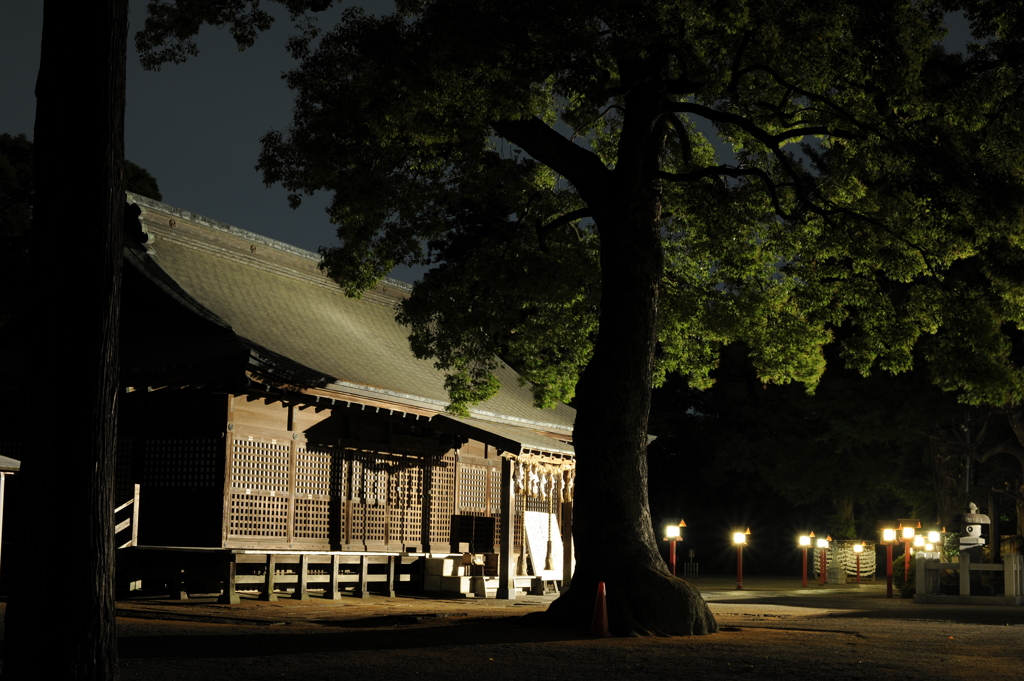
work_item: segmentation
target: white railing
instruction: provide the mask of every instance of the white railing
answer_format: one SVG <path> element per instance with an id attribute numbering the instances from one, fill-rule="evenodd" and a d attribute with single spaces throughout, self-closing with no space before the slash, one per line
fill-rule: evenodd
<path id="1" fill-rule="evenodd" d="M 138 516 L 140 489 L 140 485 L 135 483 L 134 488 L 133 498 L 114 509 L 115 535 L 115 541 L 117 535 L 127 530 L 131 531 L 130 538 L 125 542 L 116 548 L 121 549 L 138 545 Z M 118 514 L 125 514 L 127 511 L 127 517 L 118 522 Z"/>

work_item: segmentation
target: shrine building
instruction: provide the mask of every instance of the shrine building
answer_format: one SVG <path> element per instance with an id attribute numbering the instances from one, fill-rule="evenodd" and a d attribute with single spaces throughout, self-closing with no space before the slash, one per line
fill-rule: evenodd
<path id="1" fill-rule="evenodd" d="M 350 298 L 318 269 L 318 255 L 130 193 L 142 212 L 143 233 L 126 244 L 122 308 L 122 376 L 117 474 L 119 580 L 124 588 L 167 588 L 176 596 L 215 589 L 227 603 L 248 590 L 263 597 L 393 593 L 400 588 L 514 598 L 518 590 L 542 591 L 571 578 L 572 546 L 568 540 L 574 472 L 573 408 L 537 409 L 515 371 L 499 361 L 500 391 L 463 418 L 448 414 L 443 373 L 411 352 L 406 329 L 395 321 L 395 308 L 411 287 L 388 278 L 358 299 Z"/>

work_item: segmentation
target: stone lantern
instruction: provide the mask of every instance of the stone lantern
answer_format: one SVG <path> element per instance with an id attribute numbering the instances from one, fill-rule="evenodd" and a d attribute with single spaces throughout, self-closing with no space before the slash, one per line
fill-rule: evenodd
<path id="1" fill-rule="evenodd" d="M 975 548 L 980 549 L 985 543 L 985 539 L 981 536 L 982 530 L 982 525 L 990 524 L 990 519 L 987 515 L 978 513 L 976 504 L 970 502 L 969 507 L 969 512 L 962 515 L 962 530 L 959 542 L 959 547 L 961 552 Z"/>

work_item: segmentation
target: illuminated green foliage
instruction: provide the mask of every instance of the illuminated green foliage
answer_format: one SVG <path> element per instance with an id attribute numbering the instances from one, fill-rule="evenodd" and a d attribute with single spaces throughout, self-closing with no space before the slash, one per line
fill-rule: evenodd
<path id="1" fill-rule="evenodd" d="M 666 265 L 661 292 L 657 376 L 680 370 L 702 386 L 722 344 L 742 339 L 765 381 L 815 384 L 824 367 L 820 348 L 845 323 L 844 358 L 860 372 L 908 370 L 918 351 L 934 364 L 938 383 L 973 400 L 1019 400 L 1022 394 L 1006 330 L 1021 320 L 1021 94 L 1015 13 L 995 3 L 732 1 L 567 2 L 554 7 L 463 0 L 399 1 L 394 16 L 373 17 L 353 8 L 326 34 L 306 25 L 290 46 L 302 62 L 286 79 L 297 95 L 294 126 L 265 136 L 260 163 L 268 183 L 284 183 L 294 204 L 313 191 L 329 190 L 342 247 L 324 250 L 326 269 L 354 295 L 399 265 L 436 264 L 401 314 L 413 330 L 414 349 L 450 373 L 457 410 L 497 389 L 487 370 L 496 352 L 514 362 L 536 387 L 540 404 L 568 398 L 595 342 L 600 295 L 601 198 L 609 185 L 640 181 L 654 194 Z M 209 6 L 191 1 L 158 8 L 137 42 L 152 62 L 179 60 L 196 51 L 189 41 L 201 21 L 231 26 L 243 48 L 270 22 L 258 1 Z M 977 35 L 966 55 L 944 53 L 944 11 L 965 10 Z M 294 18 L 328 3 L 286 2 Z M 649 90 L 644 111 L 629 97 Z M 654 166 L 637 170 L 632 164 L 643 157 Z M 629 132 L 639 116 L 644 134 Z"/>

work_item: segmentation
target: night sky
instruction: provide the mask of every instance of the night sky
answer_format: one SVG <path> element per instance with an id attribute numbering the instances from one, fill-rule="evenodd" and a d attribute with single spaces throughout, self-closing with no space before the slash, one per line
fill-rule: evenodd
<path id="1" fill-rule="evenodd" d="M 286 14 L 274 3 L 262 3 L 280 16 L 270 31 L 261 34 L 253 48 L 239 53 L 228 31 L 204 27 L 197 41 L 201 54 L 182 65 L 167 65 L 159 72 L 145 72 L 139 65 L 133 35 L 143 26 L 147 0 L 130 0 L 131 17 L 127 71 L 126 157 L 154 174 L 166 203 L 312 251 L 338 242 L 324 210 L 328 195 L 307 197 L 299 211 L 288 208 L 285 191 L 279 186 L 265 187 L 260 173 L 254 169 L 260 149 L 259 138 L 271 129 L 286 129 L 290 122 L 293 98 L 280 76 L 296 64 L 288 55 L 284 46 L 291 29 Z M 32 139 L 35 102 L 33 90 L 38 69 L 42 21 L 42 0 L 3 2 L 0 20 L 0 133 L 25 134 Z M 366 0 L 357 3 L 372 12 L 392 11 L 391 0 Z M 334 9 L 321 19 L 323 26 L 332 27 L 341 9 Z M 396 271 L 393 276 L 410 281 L 409 273 Z"/>
<path id="2" fill-rule="evenodd" d="M 300 210 L 290 210 L 282 187 L 265 187 L 255 167 L 259 151 L 259 138 L 270 129 L 286 129 L 290 122 L 293 97 L 280 76 L 295 65 L 285 50 L 285 42 L 291 31 L 287 17 L 275 3 L 262 3 L 270 10 L 278 11 L 279 17 L 271 31 L 261 34 L 253 48 L 239 53 L 227 31 L 204 27 L 197 41 L 201 54 L 183 65 L 165 67 L 159 72 L 146 72 L 139 66 L 133 37 L 144 21 L 146 0 L 130 0 L 131 22 L 129 41 L 126 134 L 126 157 L 155 175 L 166 203 L 312 251 L 337 242 L 335 232 L 324 211 L 327 194 L 306 198 Z M 0 133 L 25 134 L 31 139 L 35 104 L 33 89 L 37 72 L 42 22 L 42 0 L 4 2 L 0 16 Z M 946 44 L 951 49 L 961 49 L 968 37 L 963 26 L 955 26 Z M 375 13 L 392 11 L 392 0 L 366 0 L 356 3 Z M 341 8 L 320 15 L 324 27 L 331 27 Z M 392 275 L 411 282 L 415 275 L 405 269 Z"/>

